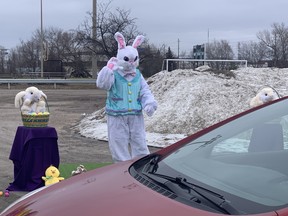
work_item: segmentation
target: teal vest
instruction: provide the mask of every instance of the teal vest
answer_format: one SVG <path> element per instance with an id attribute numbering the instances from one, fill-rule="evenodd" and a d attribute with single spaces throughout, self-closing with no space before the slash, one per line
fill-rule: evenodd
<path id="1" fill-rule="evenodd" d="M 107 94 L 106 107 L 106 113 L 109 115 L 117 116 L 118 115 L 137 115 L 142 113 L 142 108 L 140 100 L 141 78 L 141 74 L 139 70 L 136 70 L 136 74 L 134 78 L 130 81 L 128 81 L 117 72 L 114 72 L 114 83 L 110 90 L 109 90 Z"/>

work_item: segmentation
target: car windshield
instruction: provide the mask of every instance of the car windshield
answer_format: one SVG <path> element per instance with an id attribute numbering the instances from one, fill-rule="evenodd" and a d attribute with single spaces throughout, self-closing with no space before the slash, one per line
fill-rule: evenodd
<path id="1" fill-rule="evenodd" d="M 286 206 L 288 202 L 288 170 L 287 166 L 288 162 L 288 99 L 286 99 L 262 108 L 227 123 L 189 142 L 164 158 L 157 161 L 157 167 L 150 169 L 150 173 L 157 175 L 182 177 L 185 181 L 194 183 L 225 196 L 236 206 L 238 201 L 246 203 L 247 208 L 251 208 L 250 210 L 241 210 L 245 212 L 258 213 L 265 210 L 276 210 L 281 207 Z M 249 207 L 247 203 L 251 203 Z"/>
<path id="2" fill-rule="evenodd" d="M 161 161 L 163 163 L 180 173 L 191 178 L 226 192 L 257 203 L 269 206 L 280 206 L 288 203 L 288 170 L 287 166 L 288 162 L 288 99 L 251 113 L 227 124 L 187 144 Z"/>

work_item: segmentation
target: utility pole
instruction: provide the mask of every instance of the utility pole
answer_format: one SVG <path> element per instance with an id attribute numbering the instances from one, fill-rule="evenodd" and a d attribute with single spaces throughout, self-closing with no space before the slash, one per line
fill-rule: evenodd
<path id="1" fill-rule="evenodd" d="M 210 31 L 208 27 L 207 36 L 207 44 L 208 45 L 204 46 L 205 51 L 204 49 L 204 57 L 205 55 L 204 59 L 207 59 L 207 53 L 209 49 L 210 37 Z"/>
<path id="2" fill-rule="evenodd" d="M 41 63 L 41 78 L 43 78 L 43 74 L 44 68 L 43 63 L 44 65 L 43 58 L 44 54 L 43 43 L 44 38 L 43 33 L 43 21 L 42 6 L 42 0 L 41 0 L 40 5 L 40 9 L 41 13 L 40 11 L 41 17 L 41 31 L 40 29 L 41 33 L 40 32 L 41 36 L 41 55 L 40 59 Z"/>
<path id="3" fill-rule="evenodd" d="M 97 21 L 97 0 L 93 0 L 93 6 L 92 23 L 92 35 L 94 50 L 94 52 L 92 52 L 92 67 L 91 69 L 92 73 L 92 77 L 95 78 L 98 71 L 97 62 L 97 57 L 95 51 L 96 53 L 96 47 L 95 42 L 97 38 L 97 27 L 96 29 Z"/>
<path id="4" fill-rule="evenodd" d="M 178 37 L 178 58 L 179 60 L 179 56 L 180 46 L 180 41 Z"/>
<path id="5" fill-rule="evenodd" d="M 179 58 L 180 44 L 180 42 L 179 37 L 178 39 L 178 57 L 176 58 L 180 59 Z M 178 60 L 177 65 L 178 63 L 178 69 L 180 69 L 180 62 Z"/>

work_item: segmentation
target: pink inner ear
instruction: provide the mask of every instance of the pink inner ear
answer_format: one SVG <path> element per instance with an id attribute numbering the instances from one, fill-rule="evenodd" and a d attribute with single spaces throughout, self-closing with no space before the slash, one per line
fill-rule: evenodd
<path id="1" fill-rule="evenodd" d="M 119 47 L 117 48 L 122 49 L 125 47 L 125 43 L 122 37 L 118 36 L 117 38 L 118 40 Z"/>
<path id="2" fill-rule="evenodd" d="M 136 40 L 133 47 L 136 48 L 140 45 L 141 41 L 140 37 L 138 40 L 137 38 L 137 42 Z"/>
<path id="3" fill-rule="evenodd" d="M 134 48 L 137 48 L 139 45 L 139 40 L 136 40 L 138 41 L 134 44 Z"/>

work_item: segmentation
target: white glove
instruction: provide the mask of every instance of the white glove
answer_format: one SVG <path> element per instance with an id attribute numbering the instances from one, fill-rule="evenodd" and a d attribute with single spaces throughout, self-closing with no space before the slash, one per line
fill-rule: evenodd
<path id="1" fill-rule="evenodd" d="M 117 63 L 118 63 L 118 59 L 115 57 L 114 57 L 110 58 L 110 59 L 107 63 L 107 67 L 112 70 L 116 70 L 118 68 Z"/>
<path id="2" fill-rule="evenodd" d="M 153 115 L 156 110 L 157 109 L 153 106 L 149 104 L 147 104 L 144 108 L 145 113 L 150 117 Z"/>

